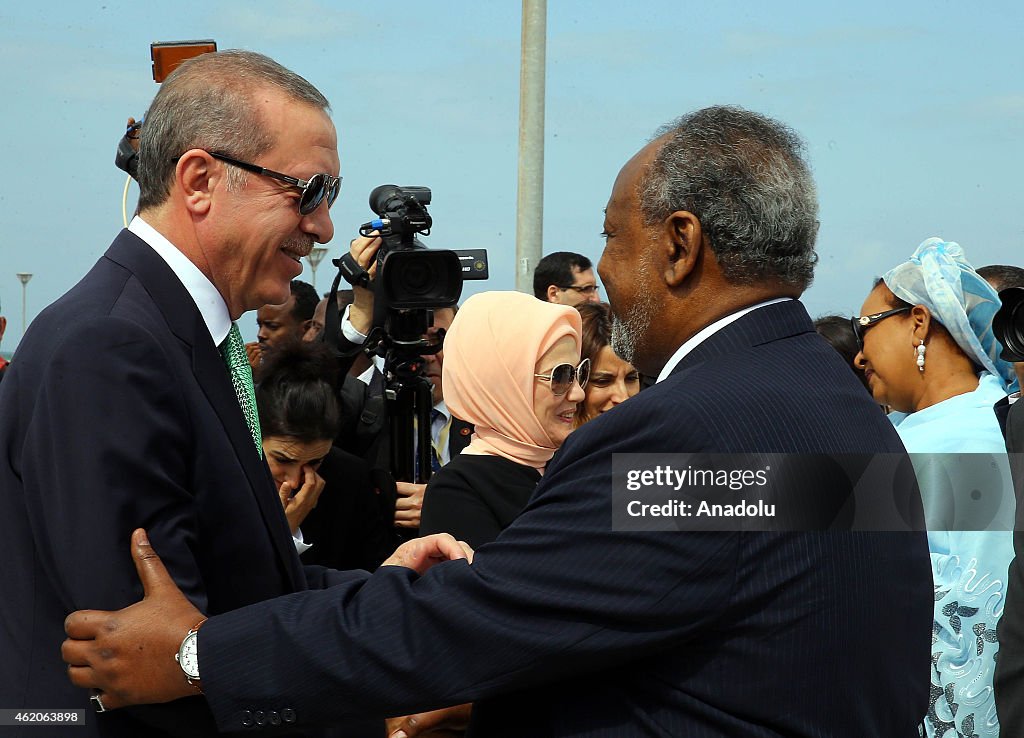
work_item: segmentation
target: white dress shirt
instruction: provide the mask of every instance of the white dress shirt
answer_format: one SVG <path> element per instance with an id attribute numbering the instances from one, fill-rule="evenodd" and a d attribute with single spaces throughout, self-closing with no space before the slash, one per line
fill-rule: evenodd
<path id="1" fill-rule="evenodd" d="M 667 362 L 656 379 L 656 383 L 660 382 L 667 378 L 684 357 L 694 350 L 697 346 L 722 329 L 747 314 L 755 310 L 766 306 L 783 302 L 793 298 L 784 297 L 768 300 L 742 309 L 726 316 L 705 327 L 681 345 Z"/>

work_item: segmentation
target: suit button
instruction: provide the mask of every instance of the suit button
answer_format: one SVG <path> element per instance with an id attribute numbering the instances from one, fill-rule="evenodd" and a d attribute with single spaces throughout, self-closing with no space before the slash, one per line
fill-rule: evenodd
<path id="1" fill-rule="evenodd" d="M 267 723 L 267 719 L 265 713 L 261 710 L 257 710 L 255 713 L 255 718 L 257 725 L 261 726 L 265 726 Z"/>
<path id="2" fill-rule="evenodd" d="M 255 723 L 251 711 L 246 710 L 243 714 L 242 726 L 247 728 L 254 727 Z"/>
<path id="3" fill-rule="evenodd" d="M 280 726 L 282 723 L 280 715 L 277 711 L 269 711 L 269 721 L 272 726 Z"/>
<path id="4" fill-rule="evenodd" d="M 290 708 L 285 708 L 287 709 L 282 710 L 280 714 L 282 719 L 286 723 L 292 723 L 296 722 L 297 718 L 296 714 L 294 710 Z"/>

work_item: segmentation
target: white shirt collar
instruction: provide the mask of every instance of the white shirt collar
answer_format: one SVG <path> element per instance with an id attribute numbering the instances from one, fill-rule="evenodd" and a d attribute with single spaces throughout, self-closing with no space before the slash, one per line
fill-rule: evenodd
<path id="1" fill-rule="evenodd" d="M 694 350 L 697 346 L 722 329 L 749 313 L 759 308 L 793 299 L 786 297 L 782 297 L 762 302 L 742 309 L 726 316 L 705 327 L 681 345 L 665 365 L 657 377 L 656 382 L 660 382 L 667 378 L 684 357 Z"/>
<path id="2" fill-rule="evenodd" d="M 150 246 L 167 264 L 192 298 L 200 312 L 215 345 L 220 345 L 228 335 L 232 322 L 224 299 L 211 281 L 176 247 L 166 238 L 136 214 L 127 228 Z"/>

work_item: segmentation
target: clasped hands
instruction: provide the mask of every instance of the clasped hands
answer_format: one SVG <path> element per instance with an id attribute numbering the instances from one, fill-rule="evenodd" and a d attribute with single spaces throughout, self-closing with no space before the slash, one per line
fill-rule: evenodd
<path id="1" fill-rule="evenodd" d="M 66 639 L 60 648 L 72 683 L 100 695 L 105 709 L 113 709 L 129 705 L 164 702 L 196 694 L 195 688 L 187 682 L 174 657 L 186 633 L 204 617 L 184 595 L 167 572 L 159 556 L 151 546 L 144 530 L 138 529 L 132 535 L 132 555 L 144 592 L 143 600 L 118 611 L 81 610 L 72 613 L 65 620 Z M 474 553 L 469 546 L 446 533 L 411 540 L 402 544 L 381 566 L 404 566 L 422 575 L 435 564 L 449 560 L 466 559 L 470 564 Z"/>

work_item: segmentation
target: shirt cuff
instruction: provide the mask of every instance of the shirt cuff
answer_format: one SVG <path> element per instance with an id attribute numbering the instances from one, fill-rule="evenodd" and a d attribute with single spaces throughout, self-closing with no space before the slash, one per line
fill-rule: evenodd
<path id="1" fill-rule="evenodd" d="M 350 318 L 351 303 L 346 307 L 341 320 L 341 330 L 343 337 L 353 344 L 362 344 L 366 341 L 368 336 L 361 333 L 352 325 Z"/>
<path id="2" fill-rule="evenodd" d="M 304 542 L 303 535 L 300 527 L 293 536 L 293 541 L 297 554 L 300 555 L 311 548 L 312 548 L 313 544 Z"/>

